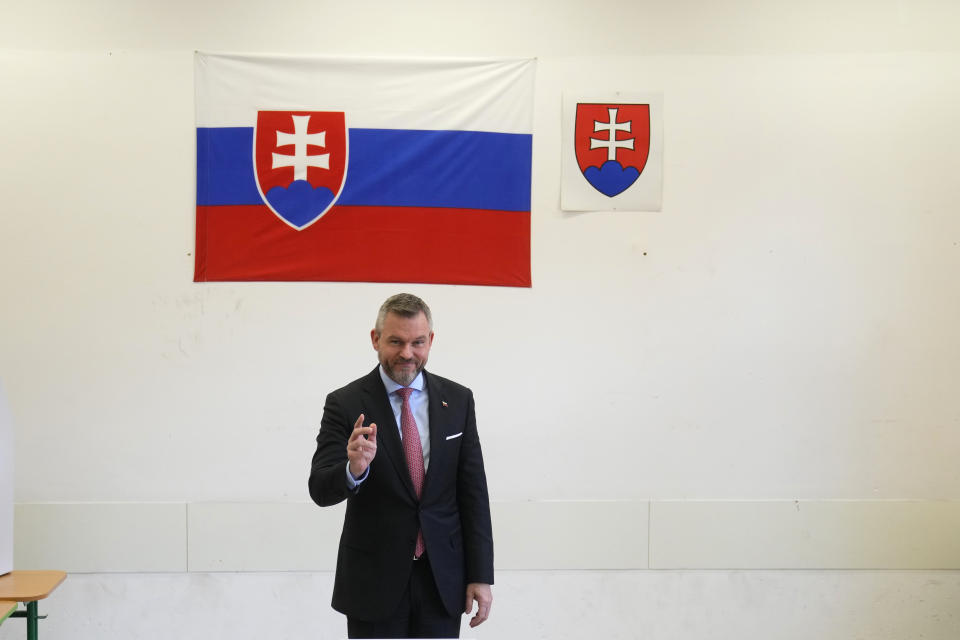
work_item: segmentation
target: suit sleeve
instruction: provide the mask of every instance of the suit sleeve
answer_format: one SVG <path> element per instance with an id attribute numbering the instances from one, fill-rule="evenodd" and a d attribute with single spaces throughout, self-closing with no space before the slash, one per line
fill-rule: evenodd
<path id="1" fill-rule="evenodd" d="M 494 584 L 492 529 L 487 485 L 481 448 L 476 424 L 474 400 L 471 392 L 469 397 L 467 418 L 460 455 L 457 492 L 464 540 L 466 583 Z"/>
<path id="2" fill-rule="evenodd" d="M 346 478 L 348 460 L 346 450 L 346 446 L 353 429 L 352 423 L 347 417 L 341 402 L 335 392 L 328 395 L 325 404 L 319 433 L 317 437 L 317 448 L 312 460 L 308 484 L 310 496 L 318 506 L 329 506 L 339 503 L 359 491 L 361 487 L 349 488 Z"/>

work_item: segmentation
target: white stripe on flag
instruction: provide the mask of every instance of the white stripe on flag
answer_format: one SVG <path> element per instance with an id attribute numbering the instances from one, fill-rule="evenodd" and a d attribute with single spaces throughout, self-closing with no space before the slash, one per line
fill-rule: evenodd
<path id="1" fill-rule="evenodd" d="M 353 128 L 464 130 L 528 134 L 532 132 L 532 119 L 534 59 L 425 59 L 357 58 L 212 54 L 196 52 L 195 56 L 196 116 L 197 127 L 222 127 L 253 126 L 259 110 L 343 111 L 347 113 L 349 126 Z"/>

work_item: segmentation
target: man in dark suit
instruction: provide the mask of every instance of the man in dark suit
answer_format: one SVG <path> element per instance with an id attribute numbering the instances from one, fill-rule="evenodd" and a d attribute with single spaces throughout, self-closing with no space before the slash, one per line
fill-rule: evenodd
<path id="1" fill-rule="evenodd" d="M 429 307 L 418 297 L 399 293 L 382 304 L 371 337 L 380 365 L 370 373 L 327 396 L 309 480 L 310 496 L 320 507 L 348 500 L 338 555 L 332 606 L 346 615 L 350 638 L 459 637 L 460 616 L 471 612 L 476 601 L 477 612 L 470 622 L 471 628 L 487 620 L 492 602 L 493 548 L 487 486 L 470 389 L 424 370 L 434 335 Z"/>

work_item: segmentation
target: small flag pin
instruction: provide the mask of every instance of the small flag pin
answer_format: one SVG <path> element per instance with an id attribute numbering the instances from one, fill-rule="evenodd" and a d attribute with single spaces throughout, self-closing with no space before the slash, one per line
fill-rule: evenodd
<path id="1" fill-rule="evenodd" d="M 448 406 L 448 403 L 445 401 L 441 401 L 442 406 L 445 408 L 449 407 Z"/>

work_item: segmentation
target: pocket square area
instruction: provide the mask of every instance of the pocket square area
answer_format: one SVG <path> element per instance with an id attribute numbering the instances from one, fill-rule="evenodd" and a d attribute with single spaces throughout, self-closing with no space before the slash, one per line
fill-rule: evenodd
<path id="1" fill-rule="evenodd" d="M 463 435 L 463 432 L 459 432 L 459 433 L 451 435 L 446 437 L 446 440 L 451 440 L 459 437 Z"/>

